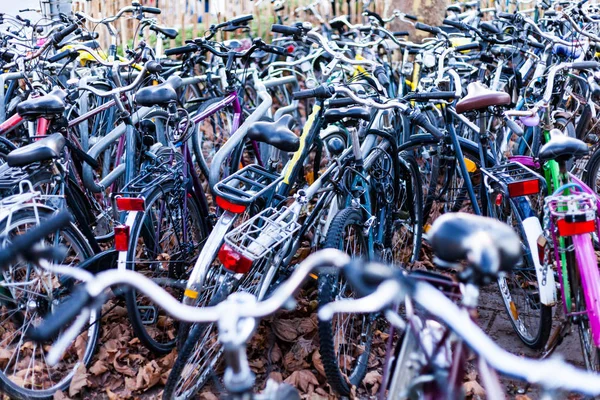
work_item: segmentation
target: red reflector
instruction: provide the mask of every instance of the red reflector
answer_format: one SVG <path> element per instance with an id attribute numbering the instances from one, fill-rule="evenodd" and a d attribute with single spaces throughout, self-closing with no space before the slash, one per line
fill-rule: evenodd
<path id="1" fill-rule="evenodd" d="M 500 206 L 501 205 L 503 201 L 503 197 L 502 193 L 498 193 L 496 197 L 495 202 L 496 206 Z"/>
<path id="2" fill-rule="evenodd" d="M 539 193 L 540 189 L 538 179 L 533 179 L 531 180 L 515 182 L 508 183 L 509 196 L 514 197 L 525 196 L 534 194 Z"/>
<path id="3" fill-rule="evenodd" d="M 230 212 L 239 214 L 244 212 L 246 210 L 246 206 L 245 205 L 241 205 L 230 202 L 225 199 L 218 196 L 216 196 L 216 202 L 218 206 Z"/>
<path id="4" fill-rule="evenodd" d="M 145 202 L 143 198 L 135 198 L 121 197 L 117 197 L 116 200 L 117 209 L 121 211 L 144 211 L 145 207 Z"/>
<path id="5" fill-rule="evenodd" d="M 226 244 L 223 244 L 219 251 L 218 256 L 225 269 L 231 272 L 244 274 L 250 271 L 252 264 L 252 260 L 249 259 L 235 251 L 232 247 Z"/>
<path id="6" fill-rule="evenodd" d="M 292 53 L 294 52 L 295 48 L 293 45 L 289 45 L 287 48 L 287 52 L 291 54 Z"/>
<path id="7" fill-rule="evenodd" d="M 545 246 L 543 246 L 538 243 L 537 244 L 538 254 L 538 258 L 541 266 L 542 265 L 543 267 L 545 260 Z"/>
<path id="8" fill-rule="evenodd" d="M 128 249 L 129 236 L 130 232 L 130 227 L 126 225 L 120 225 L 114 227 L 115 239 L 115 249 L 118 251 L 127 251 Z"/>
<path id="9" fill-rule="evenodd" d="M 595 220 L 576 222 L 568 222 L 563 219 L 557 221 L 558 232 L 560 236 L 569 236 L 588 233 L 594 232 L 596 228 L 595 225 Z"/>

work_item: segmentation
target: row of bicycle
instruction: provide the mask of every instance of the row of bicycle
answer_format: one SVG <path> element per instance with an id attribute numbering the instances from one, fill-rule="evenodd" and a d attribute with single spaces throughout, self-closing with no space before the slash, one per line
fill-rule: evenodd
<path id="1" fill-rule="evenodd" d="M 244 350 L 257 319 L 273 313 L 282 306 L 315 264 L 340 266 L 350 263 L 338 253 L 327 252 L 297 265 L 302 249 L 335 248 L 363 262 L 350 264 L 347 276 L 332 267 L 318 270 L 319 348 L 328 382 L 335 394 L 348 396 L 365 378 L 378 311 L 404 335 L 391 335 L 384 386 L 390 397 L 460 397 L 467 348 L 482 356 L 477 368 L 490 397 L 502 393 L 493 369 L 552 390 L 564 389 L 599 394 L 598 379 L 561 363 L 511 365 L 515 359 L 492 344 L 463 311 L 477 307 L 479 288 L 495 281 L 517 336 L 527 345 L 550 354 L 574 325 L 578 326 L 587 368 L 600 369 L 600 279 L 596 255 L 599 154 L 595 97 L 600 94 L 596 8 L 584 2 L 542 5 L 533 19 L 520 14 L 499 14 L 490 22 L 451 7 L 443 26 L 432 27 L 396 10 L 388 19 L 364 8 L 364 21 L 353 24 L 344 16 L 322 21 L 316 28 L 305 22 L 285 25 L 278 7 L 271 45 L 261 39 L 217 40 L 224 31 L 250 35 L 251 14 L 212 26 L 203 36 L 161 53 L 160 41 L 177 35 L 147 16 L 161 11 L 135 3 L 111 17 L 96 19 L 82 12 L 57 21 L 32 21 L 2 15 L 10 29 L 0 33 L 0 152 L 5 163 L 0 166 L 0 226 L 4 245 L 0 347 L 9 355 L 0 367 L 1 390 L 14 398 L 47 398 L 67 387 L 80 364 L 91 362 L 98 340 L 105 289 L 122 283 L 133 287 L 112 291 L 125 306 L 136 337 L 154 353 L 165 354 L 177 347 L 178 355 L 163 392 L 164 398 L 191 398 L 206 384 L 220 359 L 227 365 L 223 380 L 233 396 L 246 397 L 255 385 Z M 137 19 L 141 30 L 157 34 L 156 46 L 141 39 L 120 56 L 114 22 L 127 15 Z M 437 267 L 460 271 L 454 279 L 418 270 L 431 248 Z M 418 44 L 408 39 L 409 32 L 388 30 L 393 22 L 432 34 Z M 106 52 L 101 49 L 90 26 L 104 27 L 114 41 Z M 553 314 L 563 313 L 559 333 L 549 341 Z M 52 216 L 66 208 L 73 220 L 50 223 Z M 439 288 L 461 303 L 461 309 L 442 296 Z M 83 353 L 70 344 L 85 336 Z M 465 210 L 491 219 L 451 214 Z M 46 247 L 31 247 L 43 237 Z M 270 390 L 290 391 L 285 385 Z"/>

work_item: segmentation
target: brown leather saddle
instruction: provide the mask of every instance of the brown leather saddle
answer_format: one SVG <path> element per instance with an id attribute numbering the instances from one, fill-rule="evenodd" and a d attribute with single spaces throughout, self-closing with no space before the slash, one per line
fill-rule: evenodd
<path id="1" fill-rule="evenodd" d="M 511 102 L 511 98 L 509 94 L 505 92 L 495 91 L 489 89 L 479 82 L 471 82 L 467 88 L 467 95 L 456 103 L 456 111 L 461 114 L 470 111 L 485 109 L 491 106 L 496 106 L 509 105 Z"/>

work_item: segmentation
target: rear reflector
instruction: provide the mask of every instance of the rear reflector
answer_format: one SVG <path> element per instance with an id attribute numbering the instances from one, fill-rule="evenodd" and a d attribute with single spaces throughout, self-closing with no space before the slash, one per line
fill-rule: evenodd
<path id="1" fill-rule="evenodd" d="M 118 251 L 128 251 L 128 246 L 130 231 L 130 227 L 126 225 L 120 225 L 114 227 L 115 239 L 115 249 Z"/>
<path id="2" fill-rule="evenodd" d="M 232 247 L 227 244 L 223 244 L 218 254 L 219 259 L 223 265 L 224 268 L 229 271 L 235 273 L 240 273 L 244 274 L 250 271 L 252 264 L 252 260 L 251 260 L 235 251 Z"/>
<path id="3" fill-rule="evenodd" d="M 589 233 L 596 231 L 595 220 L 585 221 L 569 222 L 564 219 L 557 220 L 558 231 L 560 236 L 568 236 Z"/>
<path id="4" fill-rule="evenodd" d="M 119 211 L 145 211 L 145 200 L 142 198 L 118 197 L 116 197 L 116 206 Z"/>
<path id="5" fill-rule="evenodd" d="M 217 205 L 223 209 L 224 209 L 233 213 L 239 214 L 244 212 L 246 210 L 246 206 L 244 205 L 237 204 L 230 202 L 222 197 L 216 196 L 216 201 Z"/>
<path id="6" fill-rule="evenodd" d="M 530 180 L 515 182 L 508 183 L 508 189 L 510 198 L 514 197 L 525 196 L 534 194 L 539 193 L 540 189 L 540 184 L 538 179 L 532 179 Z"/>

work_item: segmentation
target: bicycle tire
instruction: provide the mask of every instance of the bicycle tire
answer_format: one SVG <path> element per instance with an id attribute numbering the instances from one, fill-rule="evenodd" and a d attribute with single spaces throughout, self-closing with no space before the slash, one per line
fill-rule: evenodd
<path id="1" fill-rule="evenodd" d="M 356 357 L 351 369 L 343 371 L 338 358 L 339 349 L 336 349 L 336 339 L 337 331 L 334 333 L 334 322 L 341 316 L 337 315 L 330 321 L 318 321 L 318 331 L 320 342 L 320 353 L 328 383 L 339 395 L 349 396 L 352 391 L 352 387 L 360 384 L 367 372 L 367 367 L 372 339 L 371 331 L 374 320 L 370 314 L 364 318 L 366 326 L 366 335 L 364 327 L 358 336 L 363 338 L 364 342 L 347 340 L 346 342 L 358 347 L 362 346 L 362 352 Z M 364 218 L 359 210 L 352 208 L 347 208 L 340 211 L 334 218 L 326 236 L 324 248 L 342 248 L 346 243 L 344 235 L 346 228 L 353 226 L 360 227 L 355 231 L 364 245 L 366 241 L 363 230 Z M 320 307 L 336 300 L 339 295 L 339 286 L 344 286 L 345 280 L 338 274 L 320 273 L 318 277 L 318 301 Z M 360 256 L 355 253 L 351 256 Z"/>
<path id="2" fill-rule="evenodd" d="M 177 224 L 178 216 L 183 214 L 182 206 L 171 210 L 170 203 L 181 204 L 177 200 L 177 196 L 180 191 L 173 180 L 169 180 L 152 189 L 146 197 L 146 210 L 137 214 L 130 230 L 131 234 L 126 257 L 126 268 L 138 272 L 143 272 L 143 257 L 147 254 L 148 270 L 153 276 L 166 276 L 170 278 L 181 279 L 185 274 L 186 266 L 193 265 L 195 257 L 199 254 L 199 247 L 205 237 L 205 233 L 202 228 L 200 208 L 192 196 L 187 198 L 187 206 L 188 236 L 195 232 L 194 237 L 183 244 L 183 224 Z M 143 305 L 148 308 L 143 317 L 136 291 L 132 289 L 125 292 L 126 307 L 134 333 L 147 348 L 158 354 L 166 354 L 174 348 L 177 339 L 169 337 L 168 328 L 176 327 L 175 321 L 170 319 L 158 307 L 151 305 Z M 164 234 L 173 233 L 176 239 L 175 246 L 167 249 L 151 250 L 156 238 L 160 238 L 160 242 L 164 242 Z M 172 221 L 168 229 L 156 231 L 155 221 Z M 145 322 L 144 318 L 150 314 L 154 315 L 152 324 Z M 153 212 L 155 204 L 160 207 L 157 215 Z M 164 332 L 159 332 L 160 324 L 165 328 Z M 179 295 L 180 289 L 172 289 Z"/>
<path id="3" fill-rule="evenodd" d="M 81 360 L 78 360 L 72 367 L 68 374 L 51 387 L 40 390 L 34 390 L 23 387 L 11 380 L 6 368 L 0 369 L 0 391 L 12 399 L 33 399 L 40 400 L 53 398 L 55 393 L 60 390 L 67 390 Z M 39 208 L 35 210 L 31 208 L 24 208 L 13 213 L 8 227 L 6 218 L 0 222 L 0 231 L 13 230 L 20 226 L 29 226 L 37 223 L 36 212 L 42 221 L 48 219 L 53 215 L 53 211 L 45 208 Z M 84 237 L 73 223 L 72 223 L 61 231 L 63 237 L 68 237 L 69 244 L 78 247 L 79 257 L 84 259 L 93 255 L 92 251 Z M 100 334 L 100 323 L 95 314 L 90 320 L 90 326 L 87 331 L 88 337 L 85 343 L 85 349 L 82 361 L 87 366 L 91 360 Z M 68 350 L 62 358 L 73 357 L 72 351 Z M 2 297 L 6 296 L 8 289 L 2 285 Z M 42 352 L 40 363 L 45 359 L 44 348 L 40 347 Z M 10 279 L 3 273 L 3 283 Z M 3 319 L 4 323 L 9 323 L 9 319 Z M 31 353 L 35 355 L 35 349 Z M 3 300 L 4 305 L 7 300 Z M 5 330 L 8 325 L 4 325 Z M 25 334 L 20 336 L 24 338 Z"/>

